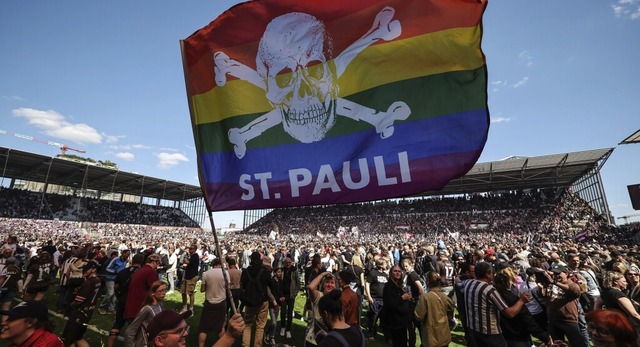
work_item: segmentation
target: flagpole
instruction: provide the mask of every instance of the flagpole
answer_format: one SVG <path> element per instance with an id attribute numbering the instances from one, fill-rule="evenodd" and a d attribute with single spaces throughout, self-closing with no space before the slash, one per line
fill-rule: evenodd
<path id="1" fill-rule="evenodd" d="M 220 259 L 222 264 L 221 268 L 222 270 L 226 293 L 233 313 L 236 313 L 236 309 L 232 294 L 229 285 L 228 271 L 225 270 L 224 264 L 222 261 L 222 254 L 215 227 L 212 211 L 209 205 L 205 189 L 203 189 L 201 164 L 199 158 L 197 159 L 198 168 L 198 173 L 200 185 L 205 200 L 205 204 L 208 213 L 217 254 Z M 183 67 L 183 71 L 185 78 L 185 85 L 190 115 L 192 121 L 192 125 L 195 124 L 195 115 L 193 112 L 193 107 L 191 98 L 189 96 L 189 85 L 190 81 L 188 73 L 187 64 L 184 47 L 184 40 L 179 40 Z M 195 143 L 197 149 L 198 139 L 198 135 L 193 126 L 192 127 Z"/>
<path id="2" fill-rule="evenodd" d="M 236 309 L 232 294 L 229 286 L 228 271 L 224 269 L 224 264 L 223 262 L 222 267 L 223 276 L 225 284 L 225 290 L 227 294 L 228 299 L 232 309 L 232 312 L 236 313 Z M 222 262 L 222 254 L 215 227 L 212 212 L 207 208 L 209 214 L 209 218 L 216 248 L 216 251 Z"/>

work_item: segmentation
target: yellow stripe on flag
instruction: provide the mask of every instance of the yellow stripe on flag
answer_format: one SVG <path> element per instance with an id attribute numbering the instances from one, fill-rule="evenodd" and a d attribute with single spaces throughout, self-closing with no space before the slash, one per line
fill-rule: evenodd
<path id="1" fill-rule="evenodd" d="M 481 33 L 480 26 L 450 29 L 377 45 L 368 48 L 358 54 L 338 80 L 340 91 L 338 96 L 346 96 L 382 85 L 408 79 L 455 71 L 472 70 L 484 65 L 484 58 L 479 48 Z M 244 80 L 228 81 L 223 88 L 217 87 L 208 92 L 193 96 L 192 100 L 196 117 L 196 125 L 220 121 L 233 116 L 268 112 L 273 109 L 265 96 L 265 91 Z"/>

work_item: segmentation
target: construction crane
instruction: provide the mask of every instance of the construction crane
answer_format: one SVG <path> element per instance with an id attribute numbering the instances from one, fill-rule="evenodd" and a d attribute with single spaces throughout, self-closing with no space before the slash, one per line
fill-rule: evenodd
<path id="1" fill-rule="evenodd" d="M 624 224 L 628 224 L 628 219 L 633 217 L 637 217 L 640 216 L 640 214 L 631 214 L 633 215 L 629 215 L 618 217 L 618 219 L 624 219 Z"/>
<path id="2" fill-rule="evenodd" d="M 44 144 L 50 145 L 56 147 L 60 149 L 62 154 L 66 154 L 68 150 L 74 151 L 80 153 L 85 153 L 85 151 L 79 149 L 73 148 L 63 144 L 52 141 L 45 140 L 36 138 L 31 136 L 15 133 L 3 130 L 0 129 L 0 133 L 5 135 L 12 136 L 19 138 Z"/>

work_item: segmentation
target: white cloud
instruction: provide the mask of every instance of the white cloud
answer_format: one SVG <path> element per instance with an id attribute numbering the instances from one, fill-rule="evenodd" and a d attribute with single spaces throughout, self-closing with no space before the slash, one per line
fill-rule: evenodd
<path id="1" fill-rule="evenodd" d="M 181 162 L 189 162 L 188 158 L 184 155 L 180 153 L 163 153 L 156 154 L 159 160 L 158 165 L 159 168 L 167 169 L 177 165 Z"/>
<path id="2" fill-rule="evenodd" d="M 529 67 L 533 66 L 533 59 L 529 52 L 529 51 L 526 50 L 519 53 L 518 58 L 525 62 L 525 64 L 528 68 Z"/>
<path id="3" fill-rule="evenodd" d="M 134 144 L 130 146 L 132 147 L 130 148 L 137 149 L 150 149 L 153 147 L 141 144 Z"/>
<path id="4" fill-rule="evenodd" d="M 490 123 L 499 123 L 510 122 L 511 120 L 511 118 L 503 117 L 491 117 Z"/>
<path id="5" fill-rule="evenodd" d="M 43 130 L 45 134 L 55 138 L 70 140 L 80 144 L 101 144 L 103 137 L 95 128 L 83 123 L 72 123 L 66 120 L 64 116 L 57 112 L 52 110 L 45 111 L 28 108 L 20 108 L 12 110 L 12 114 L 16 117 L 22 117 L 27 119 L 28 123 L 37 127 Z"/>
<path id="6" fill-rule="evenodd" d="M 108 147 L 114 150 L 119 150 L 128 151 L 136 149 L 136 150 L 145 149 L 150 149 L 153 147 L 149 146 L 140 144 L 126 144 L 122 145 L 111 145 Z"/>
<path id="7" fill-rule="evenodd" d="M 513 86 L 514 89 L 517 88 L 524 86 L 527 83 L 529 78 L 525 76 L 525 77 L 520 80 L 521 81 L 516 82 Z"/>
<path id="8" fill-rule="evenodd" d="M 14 95 L 10 96 L 2 96 L 3 99 L 11 101 L 25 101 L 25 99 L 19 96 L 15 96 Z"/>
<path id="9" fill-rule="evenodd" d="M 127 161 L 132 161 L 134 158 L 134 154 L 129 152 L 120 152 L 115 154 L 116 157 Z"/>
<path id="10" fill-rule="evenodd" d="M 120 139 L 126 137 L 123 135 L 109 135 L 105 133 L 101 133 L 107 143 L 111 143 L 118 142 Z"/>
<path id="11" fill-rule="evenodd" d="M 615 16 L 621 18 L 628 18 L 632 20 L 640 19 L 640 0 L 618 0 L 616 4 L 611 5 Z"/>

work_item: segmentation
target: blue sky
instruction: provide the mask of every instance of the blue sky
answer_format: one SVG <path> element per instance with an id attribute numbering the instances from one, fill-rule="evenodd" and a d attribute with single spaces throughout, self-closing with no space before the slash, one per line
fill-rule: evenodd
<path id="1" fill-rule="evenodd" d="M 214 19 L 237 1 L 223 0 L 199 1 L 189 0 L 77 1 L 1 1 L 0 13 L 0 129 L 58 142 L 83 150 L 93 159 L 114 161 L 123 170 L 197 185 L 197 165 L 186 96 L 179 42 Z M 610 208 L 616 218 L 640 213 L 632 209 L 626 185 L 640 183 L 640 144 L 617 146 L 619 142 L 640 128 L 640 70 L 639 66 L 640 0 L 592 1 L 565 0 L 551 1 L 495 0 L 489 2 L 484 18 L 483 50 L 487 58 L 489 77 L 489 105 L 492 121 L 488 140 L 480 162 L 499 160 L 513 155 L 534 156 L 609 147 L 617 147 L 601 171 Z M 52 156 L 60 152 L 54 147 L 0 134 L 0 145 Z M 214 213 L 216 227 L 226 226 L 232 221 L 242 223 L 242 212 Z M 638 222 L 640 216 L 628 219 Z"/>

